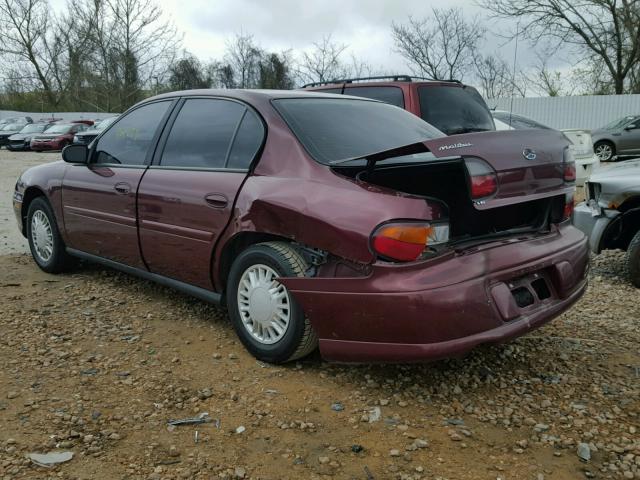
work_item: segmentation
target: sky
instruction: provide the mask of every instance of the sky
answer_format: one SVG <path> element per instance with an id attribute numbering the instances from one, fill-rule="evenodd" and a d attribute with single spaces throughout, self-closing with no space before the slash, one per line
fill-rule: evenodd
<path id="1" fill-rule="evenodd" d="M 172 21 L 184 35 L 183 47 L 203 61 L 222 59 L 227 41 L 238 33 L 251 34 L 258 45 L 267 50 L 278 52 L 288 50 L 300 51 L 312 48 L 313 43 L 321 41 L 323 36 L 330 35 L 333 41 L 348 45 L 343 60 L 347 61 L 352 53 L 359 61 L 369 64 L 375 70 L 399 73 L 411 73 L 404 60 L 395 52 L 391 32 L 391 22 L 405 22 L 410 17 L 423 18 L 429 15 L 433 7 L 460 7 L 467 18 L 481 18 L 488 31 L 481 53 L 499 53 L 509 64 L 513 64 L 515 42 L 506 40 L 503 35 L 515 30 L 515 21 L 488 18 L 484 10 L 476 6 L 472 0 L 450 0 L 446 2 L 433 0 L 190 0 L 156 0 L 162 8 L 166 17 Z M 531 47 L 521 40 L 518 46 L 517 62 L 520 68 L 526 68 L 537 60 Z M 548 63 L 550 68 L 565 68 L 568 60 L 559 55 Z M 63 9 L 67 0 L 50 0 L 55 10 Z"/>

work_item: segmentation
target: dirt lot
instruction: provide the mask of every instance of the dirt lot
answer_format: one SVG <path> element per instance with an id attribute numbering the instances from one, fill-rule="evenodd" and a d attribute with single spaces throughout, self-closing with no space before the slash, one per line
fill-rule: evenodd
<path id="1" fill-rule="evenodd" d="M 623 255 L 614 251 L 594 258 L 588 292 L 575 308 L 546 327 L 507 345 L 481 348 L 463 359 L 411 366 L 329 365 L 316 356 L 282 368 L 263 364 L 248 355 L 237 340 L 224 311 L 158 286 L 95 266 L 82 266 L 74 273 L 55 277 L 39 271 L 27 255 L 19 253 L 23 243 L 13 233 L 14 219 L 8 202 L 17 171 L 55 155 L 11 154 L 0 150 L 0 233 L 3 244 L 0 263 L 0 479 L 37 478 L 119 479 L 236 478 L 271 479 L 523 479 L 640 478 L 640 295 L 623 276 Z M 28 452 L 73 451 L 74 459 L 51 470 L 36 466 L 24 457 Z M 168 420 L 195 416 L 206 411 L 214 421 L 196 426 L 167 427 Z M 581 462 L 577 452 L 592 457 Z"/>

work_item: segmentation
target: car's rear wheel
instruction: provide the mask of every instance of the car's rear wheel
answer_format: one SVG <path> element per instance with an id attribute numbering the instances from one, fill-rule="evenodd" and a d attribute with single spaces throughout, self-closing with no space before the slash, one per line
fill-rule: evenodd
<path id="1" fill-rule="evenodd" d="M 599 160 L 605 162 L 611 160 L 615 154 L 615 146 L 611 142 L 603 141 L 599 141 L 594 146 L 594 151 Z"/>
<path id="2" fill-rule="evenodd" d="M 57 273 L 70 269 L 75 263 L 74 258 L 67 254 L 64 242 L 59 232 L 55 218 L 51 207 L 46 199 L 42 197 L 38 197 L 31 202 L 28 209 L 26 230 L 31 253 L 37 265 L 46 272 L 51 273 Z"/>
<path id="3" fill-rule="evenodd" d="M 626 266 L 630 279 L 634 286 L 640 288 L 640 231 L 638 231 L 633 238 L 630 243 L 626 253 Z"/>
<path id="4" fill-rule="evenodd" d="M 227 305 L 232 322 L 240 339 L 247 349 L 258 359 L 273 363 L 281 363 L 304 357 L 313 351 L 317 345 L 317 337 L 303 311 L 283 284 L 277 282 L 279 277 L 304 276 L 308 266 L 301 254 L 292 246 L 284 242 L 267 242 L 255 245 L 242 252 L 234 261 L 229 275 L 227 287 Z"/>

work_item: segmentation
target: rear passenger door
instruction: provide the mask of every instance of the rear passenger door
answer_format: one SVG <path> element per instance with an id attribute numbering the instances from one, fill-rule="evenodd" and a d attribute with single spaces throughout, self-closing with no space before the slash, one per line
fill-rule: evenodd
<path id="1" fill-rule="evenodd" d="M 154 160 L 141 181 L 138 194 L 139 235 L 143 258 L 151 272 L 207 289 L 213 289 L 211 277 L 212 253 L 215 242 L 228 223 L 236 196 L 265 137 L 263 122 L 251 108 L 235 100 L 212 98 L 191 97 L 183 100 L 173 113 L 160 141 Z"/>

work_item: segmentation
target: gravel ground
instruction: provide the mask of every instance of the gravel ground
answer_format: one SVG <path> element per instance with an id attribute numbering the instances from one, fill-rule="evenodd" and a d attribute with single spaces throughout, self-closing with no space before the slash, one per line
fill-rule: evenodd
<path id="1" fill-rule="evenodd" d="M 224 311 L 154 284 L 87 264 L 71 274 L 52 276 L 39 271 L 27 255 L 0 255 L 0 474 L 0 478 L 127 479 L 308 479 L 521 479 L 640 478 L 640 304 L 637 291 L 625 278 L 622 252 L 608 252 L 593 258 L 589 290 L 576 306 L 549 325 L 506 345 L 480 348 L 464 358 L 421 365 L 332 365 L 315 356 L 287 366 L 271 366 L 253 360 L 237 340 Z M 50 470 L 35 465 L 24 457 L 30 452 L 72 451 L 75 458 Z M 191 417 L 207 411 L 212 422 L 168 428 L 167 420 Z"/>

